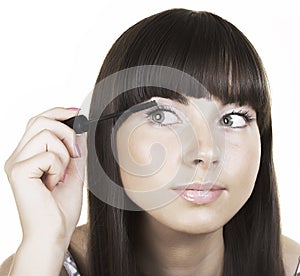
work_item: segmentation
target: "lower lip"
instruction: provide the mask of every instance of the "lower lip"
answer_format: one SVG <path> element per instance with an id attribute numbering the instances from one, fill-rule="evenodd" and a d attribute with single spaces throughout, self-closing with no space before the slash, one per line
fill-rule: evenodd
<path id="1" fill-rule="evenodd" d="M 218 190 L 207 190 L 203 191 L 197 190 L 173 190 L 177 193 L 183 198 L 188 201 L 199 205 L 204 204 L 210 203 L 216 201 L 221 195 L 224 191 L 224 189 L 220 189 Z"/>

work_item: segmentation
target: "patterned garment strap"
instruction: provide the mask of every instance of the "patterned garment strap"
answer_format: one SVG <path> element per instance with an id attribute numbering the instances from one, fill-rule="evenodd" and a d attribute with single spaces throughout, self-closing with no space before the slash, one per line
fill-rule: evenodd
<path id="1" fill-rule="evenodd" d="M 78 271 L 77 266 L 72 256 L 69 251 L 67 251 L 65 256 L 64 263 L 65 264 L 63 264 L 69 276 L 80 276 L 80 273 Z"/>
<path id="2" fill-rule="evenodd" d="M 298 263 L 297 268 L 295 274 L 295 276 L 300 276 L 300 255 L 298 258 Z"/>

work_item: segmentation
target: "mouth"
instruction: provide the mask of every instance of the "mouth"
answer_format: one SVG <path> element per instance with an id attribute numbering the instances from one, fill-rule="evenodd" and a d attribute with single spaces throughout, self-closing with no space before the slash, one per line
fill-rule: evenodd
<path id="1" fill-rule="evenodd" d="M 201 205 L 203 204 L 207 204 L 216 201 L 223 193 L 226 190 L 225 187 L 220 186 L 212 183 L 195 183 L 191 184 L 183 185 L 172 188 L 172 189 L 184 199 L 195 204 Z"/>

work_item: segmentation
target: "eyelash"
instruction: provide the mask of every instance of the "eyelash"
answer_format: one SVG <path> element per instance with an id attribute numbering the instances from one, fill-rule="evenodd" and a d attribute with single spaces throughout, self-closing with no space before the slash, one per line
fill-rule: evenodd
<path id="1" fill-rule="evenodd" d="M 222 117 L 223 118 L 229 115 L 238 115 L 244 117 L 244 119 L 247 121 L 245 122 L 250 122 L 254 120 L 254 116 L 253 118 L 249 113 L 249 111 L 245 110 L 234 111 L 233 109 L 233 111 L 227 114 Z"/>
<path id="2" fill-rule="evenodd" d="M 150 123 L 157 126 L 165 126 L 168 124 L 162 124 L 153 122 L 150 118 L 152 114 L 158 111 L 165 111 L 170 112 L 175 115 L 178 119 L 179 120 L 181 121 L 175 110 L 170 106 L 166 105 L 159 105 L 161 106 L 157 106 L 150 110 L 145 113 L 146 118 L 148 119 Z"/>
<path id="3" fill-rule="evenodd" d="M 181 121 L 175 110 L 171 107 L 173 106 L 165 105 L 161 105 L 153 108 L 146 112 L 145 113 L 146 118 L 148 119 L 151 124 L 161 126 L 165 126 L 168 124 L 160 124 L 156 122 L 153 122 L 150 118 L 152 114 L 158 111 L 165 111 L 173 113 L 178 119 L 179 120 Z M 222 120 L 228 116 L 233 115 L 238 115 L 243 117 L 247 123 L 249 123 L 255 119 L 252 115 L 251 116 L 249 112 L 250 111 L 241 109 L 237 111 L 233 110 L 230 112 L 222 116 L 221 120 Z"/>
<path id="4" fill-rule="evenodd" d="M 242 109 L 238 111 L 232 110 L 233 111 L 222 116 L 221 120 L 222 120 L 228 116 L 233 115 L 238 115 L 244 118 L 245 120 L 248 124 L 254 120 L 256 119 L 251 115 L 250 114 L 248 110 L 242 110 Z"/>

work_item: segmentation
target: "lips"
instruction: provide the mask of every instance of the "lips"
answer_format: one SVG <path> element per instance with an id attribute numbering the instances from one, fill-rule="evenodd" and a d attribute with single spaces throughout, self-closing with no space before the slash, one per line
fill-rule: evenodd
<path id="1" fill-rule="evenodd" d="M 225 190 L 225 188 L 216 184 L 210 183 L 192 183 L 194 184 L 189 184 L 178 186 L 173 188 L 173 190 L 190 190 L 203 191 L 207 191 L 212 190 L 210 191 L 219 190 Z"/>
<path id="2" fill-rule="evenodd" d="M 184 199 L 195 204 L 201 205 L 203 204 L 207 204 L 216 201 L 223 193 L 226 189 L 225 188 L 215 184 L 209 183 L 202 184 L 198 183 L 192 183 L 194 184 L 183 185 L 173 188 L 174 191 L 178 194 Z"/>

